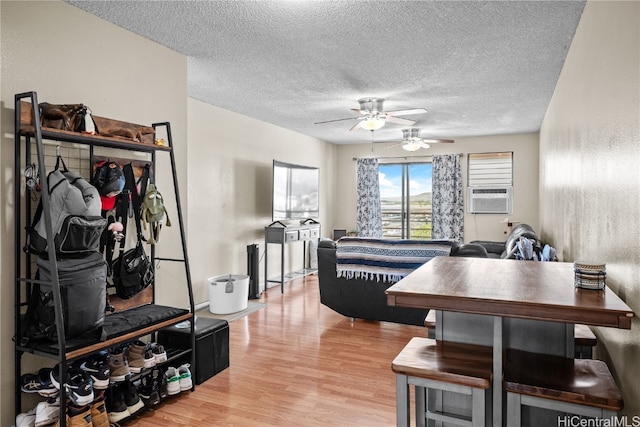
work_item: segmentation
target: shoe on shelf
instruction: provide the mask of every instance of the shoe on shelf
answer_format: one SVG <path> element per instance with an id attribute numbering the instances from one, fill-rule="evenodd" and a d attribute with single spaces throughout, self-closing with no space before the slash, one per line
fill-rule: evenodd
<path id="1" fill-rule="evenodd" d="M 34 408 L 29 411 L 25 413 L 20 413 L 16 418 L 15 427 L 35 427 L 36 412 L 36 408 Z"/>
<path id="2" fill-rule="evenodd" d="M 155 367 L 157 363 L 156 362 L 155 355 L 151 346 L 151 345 L 148 344 L 145 348 L 144 355 L 144 367 L 149 369 Z"/>
<path id="3" fill-rule="evenodd" d="M 125 351 L 121 350 L 114 353 L 110 353 L 108 359 L 108 363 L 110 374 L 110 381 L 118 383 L 125 381 L 125 379 L 129 377 L 131 372 L 124 352 Z"/>
<path id="4" fill-rule="evenodd" d="M 96 396 L 91 406 L 91 411 L 92 427 L 109 427 L 110 424 L 106 407 L 104 392 L 103 391 L 96 393 Z"/>
<path id="5" fill-rule="evenodd" d="M 91 405 L 78 406 L 74 405 L 67 405 L 66 424 L 67 427 L 92 427 Z M 60 427 L 60 421 L 59 418 L 54 427 Z"/>
<path id="6" fill-rule="evenodd" d="M 69 380 L 65 384 L 65 389 L 68 398 L 72 401 L 74 405 L 81 407 L 91 404 L 94 400 L 93 383 L 91 378 L 85 371 L 78 369 L 73 369 L 73 368 L 68 371 Z"/>
<path id="7" fill-rule="evenodd" d="M 141 409 L 144 408 L 144 404 L 141 398 L 139 397 L 136 386 L 132 383 L 130 381 L 124 391 L 124 400 L 130 414 L 132 415 L 137 412 Z"/>
<path id="8" fill-rule="evenodd" d="M 167 380 L 165 375 L 166 369 L 153 369 L 153 378 L 155 379 L 160 396 L 160 399 L 164 399 L 168 396 L 167 387 Z"/>
<path id="9" fill-rule="evenodd" d="M 180 393 L 180 376 L 177 369 L 173 367 L 168 367 L 165 372 L 164 376 L 166 380 L 167 390 L 167 395 L 174 395 Z"/>
<path id="10" fill-rule="evenodd" d="M 126 356 L 130 370 L 134 373 L 139 373 L 142 369 L 154 367 L 156 363 L 155 356 L 152 351 L 147 351 L 150 350 L 148 345 L 140 340 L 137 340 L 130 344 L 126 352 Z"/>
<path id="11" fill-rule="evenodd" d="M 157 405 L 160 401 L 159 384 L 158 386 L 157 377 L 159 374 L 159 370 L 155 369 L 150 373 L 141 377 L 139 383 L 137 390 L 140 397 L 145 405 L 145 406 L 150 407 Z"/>
<path id="12" fill-rule="evenodd" d="M 130 415 L 128 408 L 124 400 L 124 394 L 119 386 L 114 386 L 108 390 L 106 397 L 106 408 L 108 416 L 109 422 L 116 423 Z"/>
<path id="13" fill-rule="evenodd" d="M 38 393 L 44 397 L 50 397 L 55 395 L 60 391 L 52 384 L 51 377 L 51 368 L 41 368 L 37 374 L 30 373 L 22 375 L 21 380 L 21 391 L 27 393 Z"/>
<path id="14" fill-rule="evenodd" d="M 36 409 L 36 416 L 34 426 L 39 427 L 47 426 L 54 423 L 59 419 L 60 411 L 59 397 L 53 397 L 37 404 Z"/>
<path id="15" fill-rule="evenodd" d="M 167 361 L 167 355 L 164 346 L 153 342 L 152 347 L 152 352 L 154 355 L 155 360 L 156 364 L 158 364 L 163 363 Z"/>
<path id="16" fill-rule="evenodd" d="M 108 354 L 103 352 L 99 354 L 91 356 L 88 358 L 81 361 L 79 367 L 90 376 L 93 382 L 93 388 L 97 390 L 103 390 L 109 387 L 110 370 L 108 364 Z"/>
<path id="17" fill-rule="evenodd" d="M 189 369 L 190 365 L 189 363 L 181 365 L 178 369 L 179 379 L 180 391 L 184 391 L 192 389 L 192 376 Z"/>

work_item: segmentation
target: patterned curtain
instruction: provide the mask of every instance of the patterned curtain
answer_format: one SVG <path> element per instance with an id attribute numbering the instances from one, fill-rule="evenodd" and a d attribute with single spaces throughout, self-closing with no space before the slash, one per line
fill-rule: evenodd
<path id="1" fill-rule="evenodd" d="M 378 160 L 374 158 L 357 159 L 357 224 L 358 236 L 363 237 L 382 238 L 382 233 L 381 207 L 379 187 L 378 164 Z"/>
<path id="2" fill-rule="evenodd" d="M 451 155 L 439 155 L 433 156 L 432 163 L 432 239 L 449 239 L 459 243 L 463 243 L 463 230 L 464 216 L 463 199 L 462 194 L 463 190 L 461 172 L 461 156 L 453 154 Z"/>

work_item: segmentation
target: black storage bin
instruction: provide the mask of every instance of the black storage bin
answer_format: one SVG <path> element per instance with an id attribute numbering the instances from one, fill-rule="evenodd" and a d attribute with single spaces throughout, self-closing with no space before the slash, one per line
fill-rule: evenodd
<path id="1" fill-rule="evenodd" d="M 225 369 L 229 366 L 229 326 L 226 320 L 207 318 L 198 316 L 195 325 L 195 352 L 196 366 L 191 369 L 196 384 L 198 385 Z M 180 328 L 173 326 L 159 331 L 157 341 L 168 349 L 190 349 L 190 327 Z"/>

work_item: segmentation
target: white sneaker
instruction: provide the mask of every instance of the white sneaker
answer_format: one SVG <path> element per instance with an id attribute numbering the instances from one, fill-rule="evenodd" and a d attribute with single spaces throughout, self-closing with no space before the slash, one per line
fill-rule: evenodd
<path id="1" fill-rule="evenodd" d="M 176 368 L 172 367 L 168 367 L 164 374 L 165 376 L 167 387 L 167 395 L 174 395 L 180 393 L 181 389 L 180 384 L 180 376 Z"/>
<path id="2" fill-rule="evenodd" d="M 154 343 L 150 346 L 152 346 L 152 353 L 153 353 L 156 364 L 160 364 L 166 362 L 167 360 L 167 355 L 163 345 L 157 344 L 158 343 Z"/>
<path id="3" fill-rule="evenodd" d="M 35 427 L 36 412 L 36 408 L 32 409 L 26 413 L 19 414 L 16 418 L 16 427 Z"/>
<path id="4" fill-rule="evenodd" d="M 49 425 L 55 423 L 59 419 L 60 411 L 59 397 L 42 402 L 38 403 L 36 408 L 35 427 L 41 427 Z"/>
<path id="5" fill-rule="evenodd" d="M 179 380 L 180 390 L 183 391 L 190 390 L 192 387 L 192 378 L 190 370 L 189 371 L 190 364 L 183 364 L 178 368 Z"/>

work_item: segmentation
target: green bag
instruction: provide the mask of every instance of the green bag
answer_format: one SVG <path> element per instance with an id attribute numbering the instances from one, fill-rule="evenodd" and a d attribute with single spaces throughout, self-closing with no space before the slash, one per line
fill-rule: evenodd
<path id="1" fill-rule="evenodd" d="M 145 230 L 147 229 L 147 225 L 149 225 L 150 234 L 146 241 L 150 244 L 156 244 L 159 240 L 160 233 L 163 221 L 166 215 L 166 225 L 171 227 L 171 223 L 168 214 L 164 205 L 162 196 L 153 183 L 149 183 L 142 202 L 142 212 L 141 219 Z"/>

